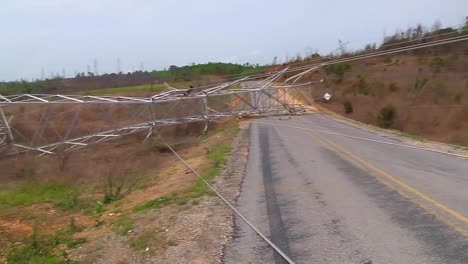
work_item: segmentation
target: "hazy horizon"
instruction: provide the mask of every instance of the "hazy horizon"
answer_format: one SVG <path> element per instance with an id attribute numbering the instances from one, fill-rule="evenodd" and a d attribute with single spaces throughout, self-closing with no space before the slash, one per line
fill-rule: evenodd
<path id="1" fill-rule="evenodd" d="M 429 27 L 437 20 L 441 22 L 443 27 L 461 25 L 468 14 L 468 1 L 455 0 L 449 1 L 405 1 L 399 0 L 390 2 L 363 0 L 350 2 L 297 0 L 291 1 L 217 1 L 213 0 L 191 1 L 109 0 L 96 1 L 88 0 L 4 0 L 0 14 L 1 31 L 4 41 L 0 42 L 0 81 L 39 78 L 65 72 L 67 77 L 74 76 L 76 72 L 94 71 L 94 59 L 98 62 L 99 74 L 115 72 L 119 66 L 116 60 L 120 60 L 120 69 L 124 72 L 143 69 L 150 70 L 167 68 L 171 65 L 212 62 L 254 63 L 265 64 L 270 63 L 276 55 L 281 62 L 286 58 L 313 51 L 325 54 L 337 48 L 339 39 L 349 43 L 347 47 L 351 49 L 361 48 L 368 43 L 380 43 L 385 35 L 391 35 L 398 29 L 405 29 L 420 23 Z"/>

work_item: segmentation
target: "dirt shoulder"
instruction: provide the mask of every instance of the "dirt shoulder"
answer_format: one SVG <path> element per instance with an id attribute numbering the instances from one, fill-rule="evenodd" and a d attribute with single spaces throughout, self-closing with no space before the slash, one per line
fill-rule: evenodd
<path id="1" fill-rule="evenodd" d="M 232 233 L 232 211 L 216 196 L 210 194 L 183 203 L 166 206 L 135 215 L 128 216 L 128 221 L 132 223 L 132 228 L 122 235 L 115 232 L 104 232 L 105 234 L 94 232 L 86 239 L 91 242 L 69 253 L 73 258 L 83 263 L 220 263 L 224 245 L 230 240 Z M 237 197 L 242 179 L 247 158 L 248 134 L 248 124 L 243 123 L 237 136 L 233 139 L 230 154 L 219 175 L 214 179 L 213 183 L 216 189 L 231 202 Z M 196 157 L 189 157 L 185 155 L 188 162 L 197 168 Z M 222 138 L 222 135 L 215 135 L 214 137 Z M 186 175 L 192 175 L 183 170 Z"/>
<path id="2" fill-rule="evenodd" d="M 192 173 L 166 149 L 160 145 L 134 145 L 134 140 L 129 140 L 128 145 L 117 142 L 109 144 L 109 150 L 120 144 L 129 157 L 136 155 L 150 165 L 152 159 L 154 168 L 140 174 L 133 172 L 125 178 L 126 182 L 120 194 L 116 194 L 120 178 L 111 183 L 101 178 L 100 171 L 95 170 L 94 188 L 82 188 L 77 186 L 92 184 L 91 180 L 82 184 L 73 181 L 58 183 L 52 178 L 39 188 L 48 188 L 47 192 L 39 193 L 42 200 L 20 201 L 22 205 L 10 204 L 0 204 L 4 209 L 0 215 L 0 262 L 21 263 L 34 260 L 38 263 L 50 262 L 57 263 L 158 263 L 220 263 L 224 245 L 230 240 L 232 232 L 232 211 Z M 244 169 L 247 158 L 248 134 L 248 123 L 239 123 L 234 120 L 218 125 L 194 143 L 173 145 L 177 152 L 221 193 L 231 202 L 236 199 L 244 173 Z M 10 187 L 4 186 L 0 192 L 0 201 L 6 202 L 8 197 L 23 197 L 24 191 L 37 188 L 27 180 L 21 180 Z M 105 154 L 102 149 L 95 148 L 105 158 L 113 159 Z M 131 192 L 125 192 L 128 182 L 132 184 Z M 62 204 L 63 199 L 71 203 L 65 208 Z M 137 176 L 139 180 L 134 182 L 128 180 Z M 41 177 L 40 169 L 34 178 Z M 101 188 L 105 186 L 108 190 L 103 193 Z M 122 164 L 130 161 L 118 160 Z M 142 164 L 133 161 L 134 165 Z M 52 197 L 49 190 L 53 190 Z"/>

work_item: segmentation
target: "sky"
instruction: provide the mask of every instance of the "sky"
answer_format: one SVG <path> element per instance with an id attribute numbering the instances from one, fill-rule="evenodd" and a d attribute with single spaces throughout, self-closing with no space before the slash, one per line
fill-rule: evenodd
<path id="1" fill-rule="evenodd" d="M 338 48 L 338 39 L 348 43 L 348 49 L 359 48 L 370 42 L 381 42 L 383 36 L 392 34 L 398 29 L 405 29 L 418 23 L 430 26 L 438 19 L 444 26 L 454 26 L 462 24 L 468 14 L 468 0 L 319 0 L 164 0 L 0 0 L 0 81 L 40 78 L 64 73 L 68 76 L 74 76 L 76 72 L 94 71 L 94 60 L 100 73 L 116 72 L 119 67 L 123 71 L 163 69 L 175 64 L 179 66 L 194 63 L 214 62 L 253 63 L 265 64 L 271 63 L 276 55 L 281 62 L 286 58 L 313 51 L 325 54 Z"/>

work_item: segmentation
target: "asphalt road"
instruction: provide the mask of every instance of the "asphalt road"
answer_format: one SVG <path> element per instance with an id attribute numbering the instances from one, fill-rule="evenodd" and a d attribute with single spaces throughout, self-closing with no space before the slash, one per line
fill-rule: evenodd
<path id="1" fill-rule="evenodd" d="M 387 142 L 400 143 L 396 140 L 381 136 L 359 127 L 347 125 L 320 114 L 313 114 L 284 120 L 276 118 L 263 119 L 251 125 L 249 155 L 246 174 L 237 203 L 238 209 L 293 260 L 300 263 L 468 263 L 468 160 L 441 154 L 314 132 L 303 128 L 344 134 Z M 236 218 L 233 240 L 225 249 L 224 263 L 287 263 L 240 220 Z"/>

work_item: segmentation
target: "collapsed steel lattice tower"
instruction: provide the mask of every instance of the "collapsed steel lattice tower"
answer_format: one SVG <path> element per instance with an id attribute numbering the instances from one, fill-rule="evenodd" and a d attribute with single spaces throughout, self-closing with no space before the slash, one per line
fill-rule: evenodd
<path id="1" fill-rule="evenodd" d="M 204 122 L 204 132 L 208 128 L 209 122 L 228 117 L 260 116 L 290 114 L 294 114 L 304 111 L 302 102 L 306 101 L 305 96 L 297 88 L 308 87 L 311 83 L 276 86 L 272 84 L 286 72 L 287 68 L 281 71 L 273 73 L 263 80 L 252 82 L 248 77 L 210 87 L 202 88 L 178 89 L 168 86 L 168 90 L 149 97 L 73 95 L 37 94 L 23 94 L 7 96 L 0 96 L 0 154 L 15 154 L 33 151 L 40 156 L 74 150 L 127 135 L 146 131 L 147 138 L 161 127 L 194 122 Z"/>

